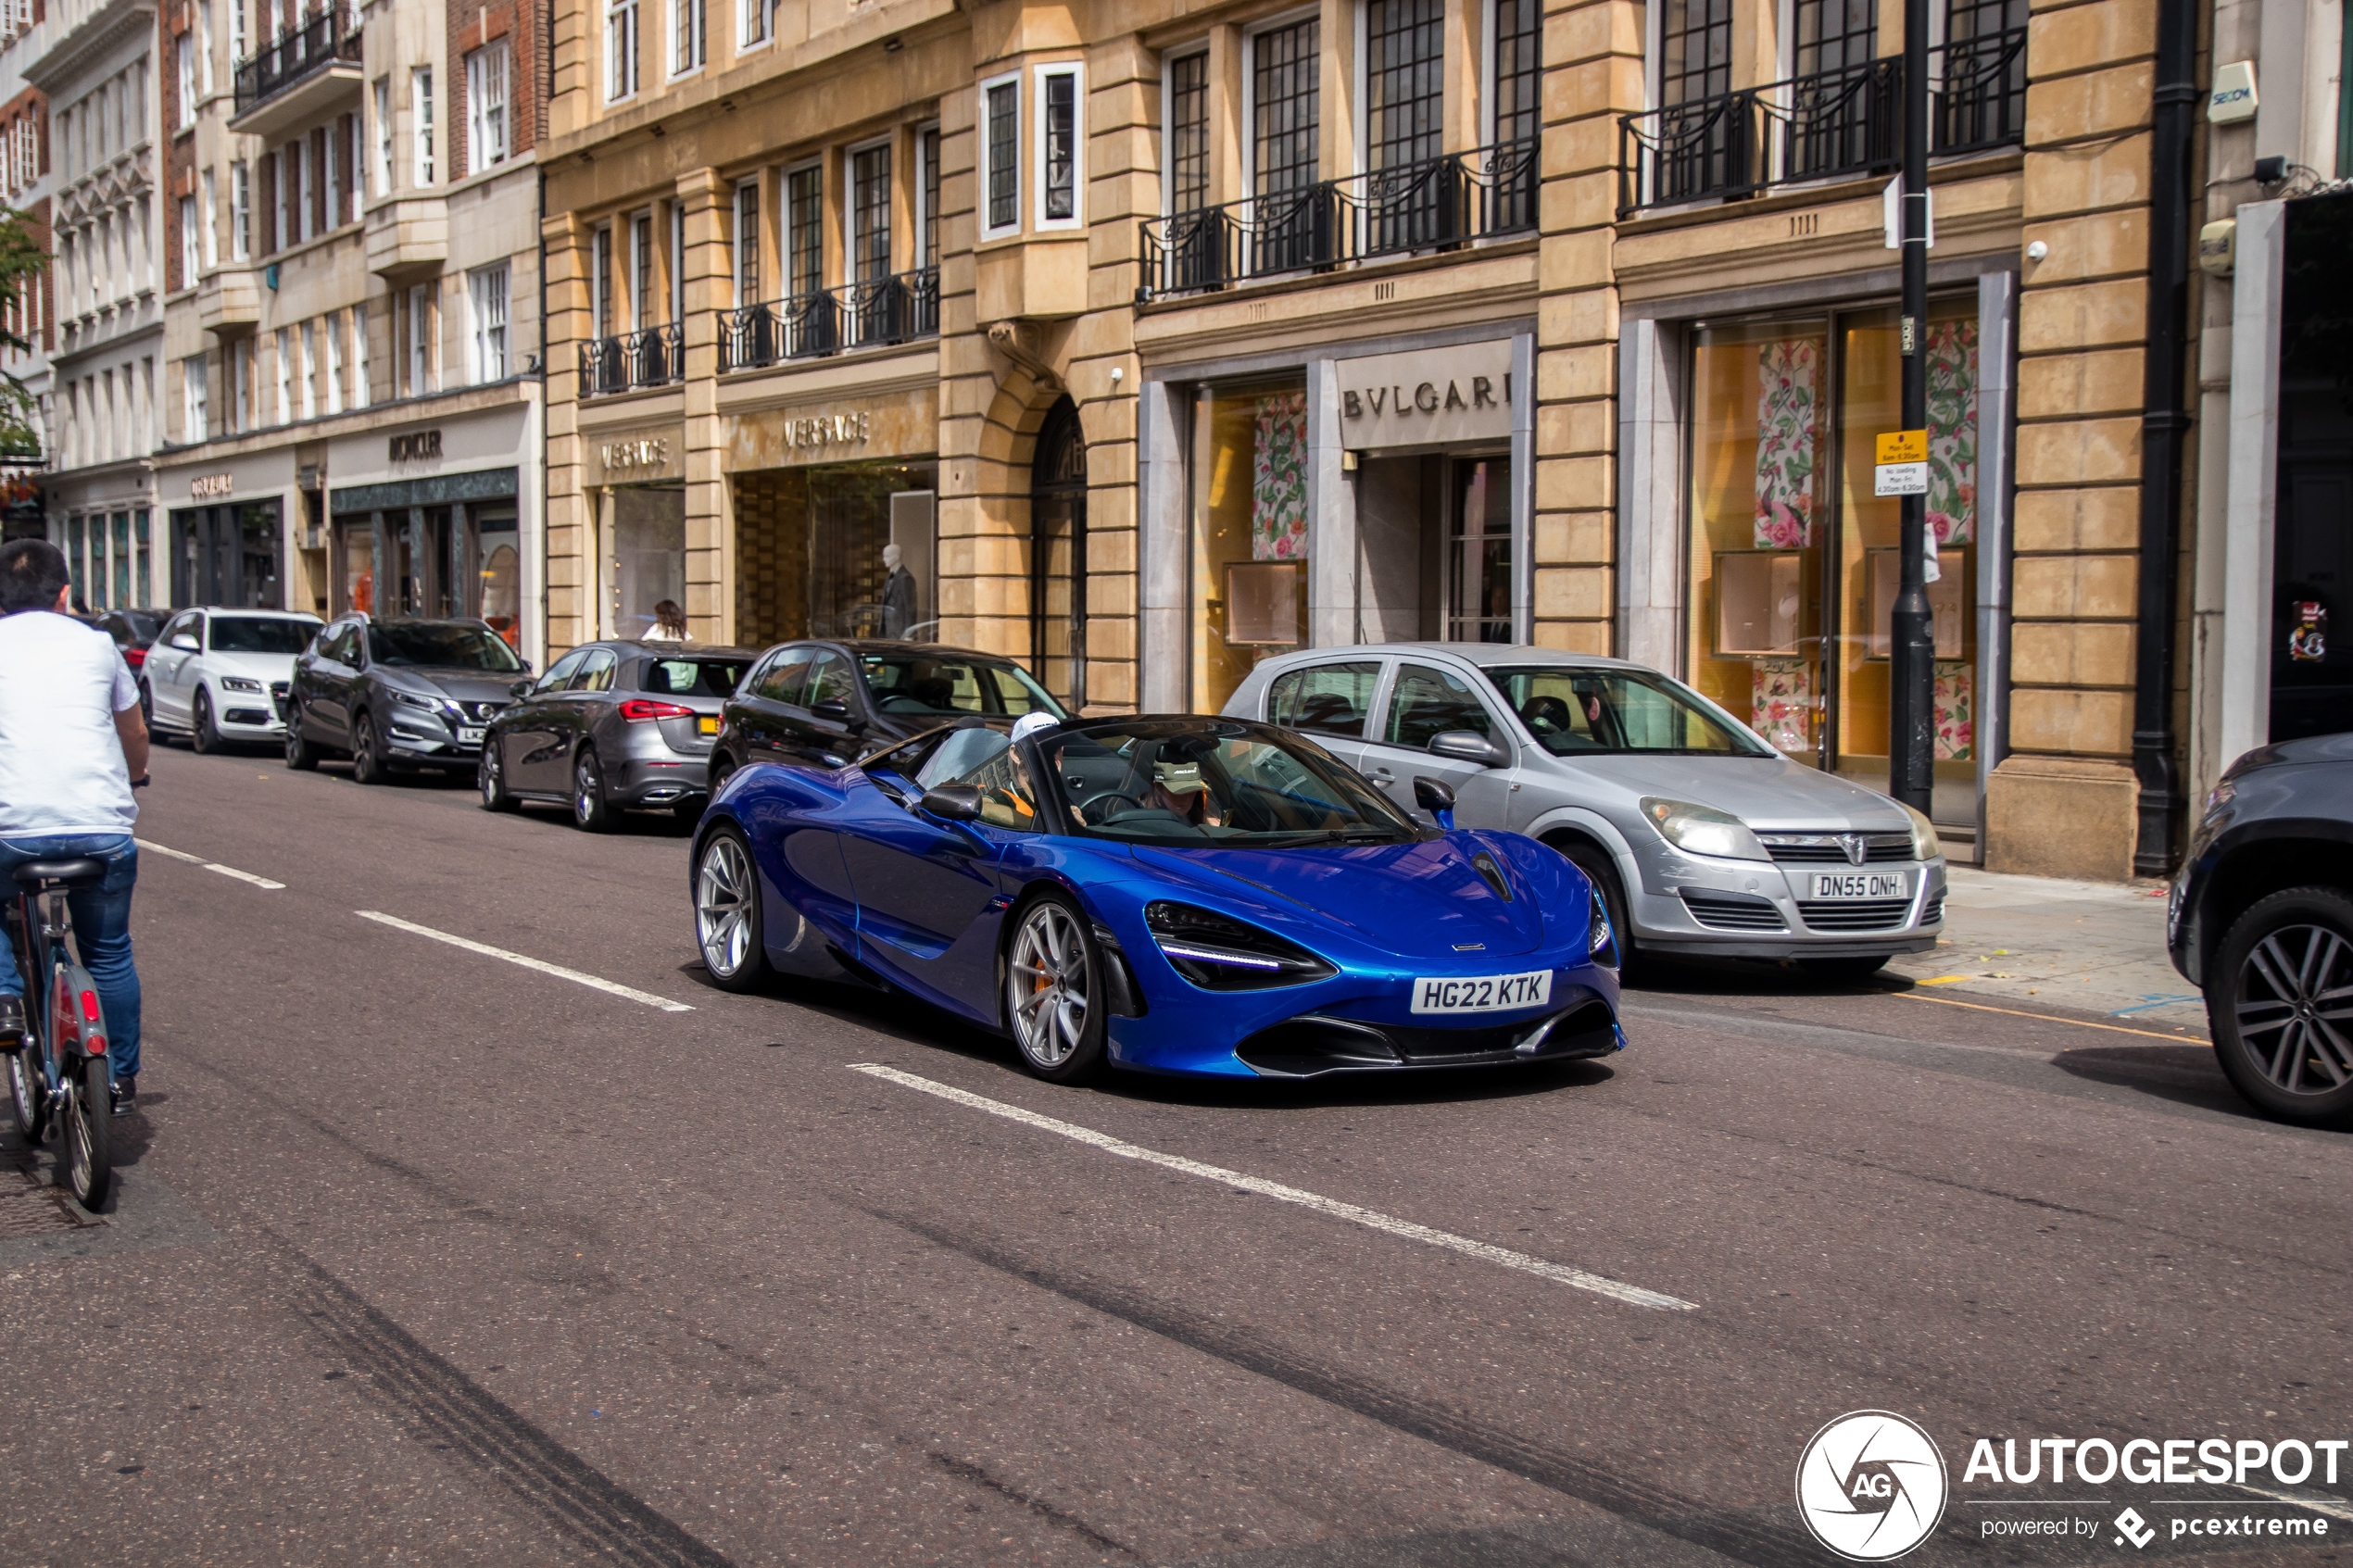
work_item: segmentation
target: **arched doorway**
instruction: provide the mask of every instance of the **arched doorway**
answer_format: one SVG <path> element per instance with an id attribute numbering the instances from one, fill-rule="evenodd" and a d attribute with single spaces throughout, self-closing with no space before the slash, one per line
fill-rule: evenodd
<path id="1" fill-rule="evenodd" d="M 1050 691 L 1076 712 L 1086 703 L 1087 476 L 1084 435 L 1075 404 L 1066 395 L 1051 406 L 1037 436 L 1032 461 L 1030 581 L 1031 668 Z"/>

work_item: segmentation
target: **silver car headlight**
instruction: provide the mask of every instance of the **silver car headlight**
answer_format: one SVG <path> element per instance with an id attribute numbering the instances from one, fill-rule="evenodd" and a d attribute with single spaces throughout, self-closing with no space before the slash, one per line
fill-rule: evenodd
<path id="1" fill-rule="evenodd" d="M 396 702 L 401 705 L 438 715 L 443 709 L 440 700 L 426 697 L 397 689 L 391 689 L 390 694 Z"/>
<path id="2" fill-rule="evenodd" d="M 1899 802 L 1910 822 L 1913 859 L 1925 862 L 1941 857 L 1941 844 L 1936 830 L 1928 817 L 1915 809 Z"/>
<path id="3" fill-rule="evenodd" d="M 1766 861 L 1771 858 L 1748 826 L 1734 815 L 1696 804 L 1658 797 L 1643 797 L 1639 804 L 1644 817 L 1673 846 L 1692 854 Z"/>
<path id="4" fill-rule="evenodd" d="M 217 677 L 218 684 L 223 690 L 234 692 L 259 694 L 265 689 L 259 681 L 250 678 L 229 675 Z"/>

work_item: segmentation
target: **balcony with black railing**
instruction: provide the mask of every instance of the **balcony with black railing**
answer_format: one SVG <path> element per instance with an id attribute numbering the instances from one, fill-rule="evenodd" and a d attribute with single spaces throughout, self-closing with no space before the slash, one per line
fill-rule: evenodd
<path id="1" fill-rule="evenodd" d="M 938 272 L 935 267 L 719 311 L 720 372 L 757 369 L 858 349 L 903 344 L 938 335 Z"/>
<path id="2" fill-rule="evenodd" d="M 676 323 L 587 340 L 579 345 L 581 396 L 602 396 L 673 384 L 683 380 L 683 329 Z"/>
<path id="3" fill-rule="evenodd" d="M 361 61 L 361 26 L 351 13 L 337 6 L 329 8 L 282 32 L 278 39 L 234 67 L 234 117 L 239 119 L 338 64 L 350 68 L 347 73 L 356 80 Z"/>
<path id="4" fill-rule="evenodd" d="M 1275 276 L 1331 270 L 1384 258 L 1451 250 L 1483 240 L 1534 232 L 1537 217 L 1538 141 L 1529 138 L 1144 221 L 1141 227 L 1143 280 L 1139 299 L 1213 290 Z"/>
<path id="5" fill-rule="evenodd" d="M 1752 195 L 1775 186 L 1894 172 L 1902 163 L 1903 57 L 1887 57 L 1620 118 L 1620 217 L 1649 207 Z M 1931 157 L 1986 152 L 2022 142 L 2026 91 L 2026 29 L 2018 29 L 1947 44 L 1931 52 L 1929 110 Z"/>

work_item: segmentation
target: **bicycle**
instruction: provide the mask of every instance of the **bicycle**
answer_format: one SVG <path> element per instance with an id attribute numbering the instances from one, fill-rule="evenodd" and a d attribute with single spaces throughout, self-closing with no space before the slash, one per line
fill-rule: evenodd
<path id="1" fill-rule="evenodd" d="M 31 1146 L 40 1146 L 54 1117 L 61 1128 L 60 1178 L 85 1210 L 99 1211 L 112 1187 L 112 1076 L 108 1053 L 110 1038 L 94 979 L 67 948 L 71 930 L 69 893 L 98 885 L 107 872 L 105 863 L 94 858 L 66 858 L 25 863 L 15 870 L 19 894 L 6 914 L 26 990 L 26 1036 L 8 1055 L 7 1074 L 17 1129 Z M 36 1006 L 35 977 L 46 977 Z"/>

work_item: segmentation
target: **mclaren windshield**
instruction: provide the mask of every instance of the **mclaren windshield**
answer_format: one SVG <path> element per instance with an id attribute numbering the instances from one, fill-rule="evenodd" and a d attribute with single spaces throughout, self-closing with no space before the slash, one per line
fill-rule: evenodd
<path id="1" fill-rule="evenodd" d="M 1416 840 L 1426 832 L 1351 770 L 1302 737 L 1214 719 L 1100 723 L 1043 734 L 1036 742 L 1038 756 L 1061 796 L 1059 829 L 1081 835 L 1170 844 L 1219 844 L 1257 847 L 1397 843 Z"/>

